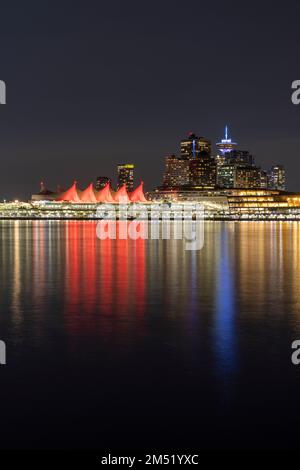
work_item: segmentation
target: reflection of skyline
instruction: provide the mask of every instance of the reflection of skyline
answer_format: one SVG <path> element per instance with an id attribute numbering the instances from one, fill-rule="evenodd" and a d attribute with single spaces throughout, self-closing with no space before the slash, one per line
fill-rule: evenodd
<path id="1" fill-rule="evenodd" d="M 282 312 L 296 326 L 299 308 L 300 270 L 299 227 L 297 223 L 206 223 L 204 247 L 201 251 L 189 252 L 184 249 L 184 240 L 97 240 L 95 222 L 28 222 L 12 221 L 1 224 L 1 256 L 2 300 L 4 310 L 11 312 L 10 321 L 21 336 L 30 321 L 31 329 L 27 334 L 39 337 L 50 334 L 52 323 L 61 322 L 54 327 L 65 329 L 64 333 L 74 336 L 89 335 L 115 337 L 117 341 L 144 330 L 147 322 L 162 319 L 170 323 L 166 326 L 172 329 L 176 324 L 180 337 L 188 336 L 196 343 L 203 332 L 217 341 L 220 355 L 225 364 L 229 365 L 234 353 L 240 322 L 262 321 L 270 315 L 282 304 Z M 273 322 L 279 321 L 282 317 L 278 313 Z M 289 299 L 288 308 L 284 300 L 288 294 Z"/>
<path id="2" fill-rule="evenodd" d="M 217 352 L 217 361 L 220 370 L 223 370 L 225 374 L 233 371 L 236 365 L 237 358 L 236 355 L 236 331 L 235 327 L 236 319 L 236 295 L 235 291 L 236 281 L 235 274 L 236 276 L 235 264 L 235 259 L 230 251 L 234 248 L 232 243 L 230 243 L 229 239 L 232 232 L 223 227 L 220 234 L 219 259 L 216 287 L 215 337 L 217 344 L 216 350 Z"/>
<path id="3" fill-rule="evenodd" d="M 64 241 L 65 245 L 65 294 L 64 299 L 65 303 L 64 312 L 68 328 L 76 334 L 86 330 L 90 332 L 94 328 L 101 328 L 101 320 L 107 316 L 111 321 L 115 320 L 119 329 L 124 328 L 125 335 L 127 326 L 126 322 L 117 323 L 123 318 L 127 317 L 134 309 L 136 314 L 144 315 L 145 301 L 144 240 L 140 239 L 136 241 L 126 240 L 99 240 L 96 236 L 96 223 L 85 223 L 69 222 L 67 229 L 67 235 Z"/>

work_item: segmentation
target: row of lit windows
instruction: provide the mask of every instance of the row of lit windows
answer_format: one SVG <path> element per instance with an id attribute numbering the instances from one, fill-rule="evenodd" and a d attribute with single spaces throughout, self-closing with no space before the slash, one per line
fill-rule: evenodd
<path id="1" fill-rule="evenodd" d="M 259 207 L 289 207 L 288 203 L 282 202 L 276 202 L 270 203 L 242 203 L 237 205 L 233 204 L 230 204 L 230 207 L 234 208 L 245 207 L 254 207 L 252 208 Z"/>
<path id="2" fill-rule="evenodd" d="M 260 197 L 251 197 L 247 198 L 235 197 L 233 198 L 229 197 L 228 200 L 230 202 L 264 202 L 269 201 L 273 202 L 274 201 L 274 197 L 269 197 L 264 196 Z"/>

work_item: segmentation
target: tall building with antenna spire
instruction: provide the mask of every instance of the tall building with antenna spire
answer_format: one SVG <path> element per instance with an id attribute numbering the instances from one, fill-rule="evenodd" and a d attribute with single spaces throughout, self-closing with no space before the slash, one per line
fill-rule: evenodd
<path id="1" fill-rule="evenodd" d="M 237 145 L 237 143 L 232 141 L 232 140 L 229 136 L 228 130 L 228 126 L 226 124 L 225 130 L 225 134 L 224 139 L 220 140 L 222 141 L 216 144 L 216 145 L 220 152 L 221 152 L 222 156 L 226 156 L 227 153 L 232 152 Z"/>
<path id="2" fill-rule="evenodd" d="M 204 151 L 211 155 L 211 141 L 203 137 L 199 137 L 194 134 L 196 133 L 190 132 L 187 138 L 183 139 L 180 144 L 181 148 L 181 158 L 190 160 L 199 157 L 200 153 Z"/>

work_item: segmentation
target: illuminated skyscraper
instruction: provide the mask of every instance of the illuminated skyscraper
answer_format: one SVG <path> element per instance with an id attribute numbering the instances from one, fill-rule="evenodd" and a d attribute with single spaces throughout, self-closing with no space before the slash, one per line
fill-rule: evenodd
<path id="1" fill-rule="evenodd" d="M 194 188 L 204 189 L 208 189 L 215 188 L 216 184 L 216 163 L 214 159 L 209 155 L 210 154 L 203 149 L 196 158 L 192 158 L 189 162 L 190 166 L 190 186 Z"/>
<path id="2" fill-rule="evenodd" d="M 229 138 L 228 130 L 228 126 L 226 126 L 225 129 L 225 134 L 224 139 L 220 140 L 222 141 L 216 144 L 216 145 L 222 155 L 226 155 L 227 153 L 232 152 L 235 147 L 238 144 L 234 142 L 233 142 L 231 138 Z"/>
<path id="3" fill-rule="evenodd" d="M 163 185 L 166 188 L 178 188 L 189 185 L 189 159 L 179 158 L 174 155 L 166 156 L 165 163 L 165 169 Z"/>
<path id="4" fill-rule="evenodd" d="M 285 190 L 286 186 L 285 170 L 283 165 L 276 165 L 271 168 L 271 172 L 270 172 L 268 185 L 269 189 Z"/>
<path id="5" fill-rule="evenodd" d="M 134 164 L 124 163 L 126 164 L 119 164 L 118 167 L 118 188 L 121 188 L 125 183 L 127 191 L 131 191 L 133 190 L 134 182 Z"/>
<path id="6" fill-rule="evenodd" d="M 233 163 L 225 161 L 226 162 L 219 163 L 219 160 L 217 160 L 217 183 L 218 187 L 223 188 L 229 189 L 230 188 L 234 188 L 235 184 L 236 170 L 236 165 Z"/>
<path id="7" fill-rule="evenodd" d="M 189 160 L 195 158 L 199 156 L 200 152 L 204 151 L 211 155 L 211 141 L 203 137 L 197 137 L 194 133 L 190 133 L 187 139 L 181 140 L 181 157 Z"/>
<path id="8" fill-rule="evenodd" d="M 109 177 L 103 176 L 98 176 L 96 182 L 96 190 L 100 190 L 104 188 L 107 183 L 111 184 L 111 179 Z"/>
<path id="9" fill-rule="evenodd" d="M 266 189 L 267 185 L 267 175 L 265 171 L 260 168 L 253 166 L 241 166 L 236 168 L 235 173 L 235 181 L 234 188 L 251 189 Z"/>
<path id="10" fill-rule="evenodd" d="M 231 159 L 223 165 L 218 166 L 217 171 L 217 181 L 218 187 L 228 189 L 232 188 L 255 189 L 267 189 L 267 174 L 265 171 L 258 167 L 245 164 L 239 164 Z"/>
<path id="11" fill-rule="evenodd" d="M 231 151 L 231 152 L 227 154 L 230 159 L 230 161 L 234 161 L 236 164 L 240 165 L 244 165 L 253 166 L 254 164 L 254 157 L 248 152 L 250 151 L 241 150 L 237 150 L 235 149 Z"/>
<path id="12" fill-rule="evenodd" d="M 220 149 L 222 153 L 216 157 L 217 169 L 217 185 L 221 188 L 236 188 L 240 181 L 244 182 L 240 184 L 249 185 L 255 187 L 259 180 L 255 170 L 251 173 L 251 168 L 254 168 L 254 157 L 247 151 L 232 149 L 226 148 L 228 149 Z M 264 180 L 263 174 L 261 174 L 261 183 L 263 188 L 267 186 Z M 230 140 L 227 136 L 227 141 Z M 248 182 L 248 175 L 249 177 L 249 184 Z M 243 172 L 243 168 L 246 170 Z M 260 171 L 257 167 L 257 171 Z M 245 174 L 245 177 L 241 176 Z"/>

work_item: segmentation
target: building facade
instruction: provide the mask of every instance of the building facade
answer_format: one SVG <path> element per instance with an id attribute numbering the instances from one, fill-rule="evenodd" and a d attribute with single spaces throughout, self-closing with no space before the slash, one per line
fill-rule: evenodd
<path id="1" fill-rule="evenodd" d="M 233 163 L 228 162 L 224 162 L 220 164 L 217 164 L 217 183 L 218 187 L 223 188 L 234 188 L 235 186 L 236 174 L 236 170 L 237 166 Z"/>
<path id="2" fill-rule="evenodd" d="M 254 158 L 248 151 L 232 149 L 222 153 L 216 157 L 217 169 L 217 187 L 230 189 L 231 188 L 238 188 L 242 187 L 241 184 L 245 184 L 244 188 L 261 187 L 255 185 L 258 184 L 262 184 L 262 188 L 267 188 L 267 175 L 263 173 L 260 169 L 254 166 Z M 259 171 L 261 171 L 258 183 L 258 177 Z"/>
<path id="3" fill-rule="evenodd" d="M 213 158 L 205 151 L 201 151 L 197 157 L 192 159 L 189 161 L 190 169 L 190 187 L 193 188 L 203 188 L 201 189 L 215 188 L 217 180 L 217 166 L 214 158 Z"/>
<path id="4" fill-rule="evenodd" d="M 181 158 L 190 160 L 199 156 L 202 151 L 204 151 L 211 155 L 211 141 L 203 137 L 197 137 L 194 133 L 190 133 L 187 139 L 183 139 L 180 144 L 181 150 Z"/>
<path id="5" fill-rule="evenodd" d="M 250 189 L 259 189 L 267 187 L 267 176 L 266 172 L 257 167 L 253 166 L 240 166 L 236 168 L 235 175 L 235 183 L 234 188 Z"/>
<path id="6" fill-rule="evenodd" d="M 111 186 L 111 182 L 112 182 L 110 178 L 105 176 L 98 176 L 96 180 L 96 190 L 100 190 L 104 188 L 108 182 Z"/>
<path id="7" fill-rule="evenodd" d="M 179 158 L 174 155 L 166 156 L 165 163 L 165 168 L 163 184 L 164 188 L 180 188 L 189 185 L 189 160 L 183 158 Z"/>
<path id="8" fill-rule="evenodd" d="M 122 187 L 124 184 L 126 187 L 127 191 L 132 191 L 134 186 L 134 164 L 124 163 L 126 164 L 119 164 L 118 167 L 118 188 Z"/>
<path id="9" fill-rule="evenodd" d="M 228 155 L 231 161 L 234 162 L 239 165 L 243 165 L 254 166 L 254 158 L 252 154 L 251 155 L 249 151 L 243 150 L 239 150 L 233 149 Z"/>
<path id="10" fill-rule="evenodd" d="M 285 190 L 286 188 L 286 184 L 285 169 L 283 165 L 276 165 L 271 168 L 271 173 L 270 171 L 268 182 L 268 186 L 270 189 L 281 190 Z"/>
<path id="11" fill-rule="evenodd" d="M 238 164 L 235 162 L 230 161 L 224 164 L 217 167 L 217 184 L 219 188 L 230 189 L 236 188 L 255 189 L 265 189 L 268 187 L 268 183 L 267 172 L 257 167 L 248 165 Z"/>
<path id="12" fill-rule="evenodd" d="M 248 150 L 239 150 L 236 148 L 237 144 L 229 137 L 227 125 L 224 138 L 216 145 L 219 151 L 219 155 L 212 157 L 211 152 L 211 141 L 203 137 L 198 137 L 195 133 L 190 133 L 188 138 L 181 140 L 180 145 L 181 153 L 179 158 L 173 155 L 166 157 L 163 187 L 165 189 L 204 190 L 217 188 L 224 189 L 269 189 L 281 190 L 285 189 L 285 174 L 283 166 L 279 165 L 273 167 L 269 176 L 266 171 L 255 165 L 253 156 Z"/>

